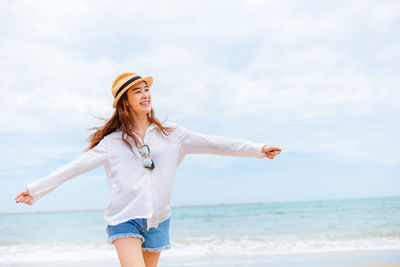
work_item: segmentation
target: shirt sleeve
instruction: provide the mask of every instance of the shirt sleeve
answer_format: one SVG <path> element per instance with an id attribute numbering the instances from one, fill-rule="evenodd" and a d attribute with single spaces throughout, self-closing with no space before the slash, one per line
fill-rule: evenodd
<path id="1" fill-rule="evenodd" d="M 182 158 L 187 154 L 211 154 L 228 156 L 247 157 L 251 157 L 264 158 L 267 156 L 262 151 L 262 149 L 265 144 L 261 143 L 257 143 L 247 140 L 231 138 L 221 136 L 207 135 L 202 133 L 191 131 L 179 125 L 176 127 L 179 129 L 182 148 Z"/>
<path id="2" fill-rule="evenodd" d="M 42 197 L 53 190 L 61 184 L 73 178 L 100 166 L 104 164 L 107 158 L 107 154 L 106 143 L 108 138 L 104 137 L 97 145 L 74 160 L 60 167 L 54 171 L 48 176 L 35 181 L 24 186 L 32 197 L 32 204 L 38 201 Z"/>

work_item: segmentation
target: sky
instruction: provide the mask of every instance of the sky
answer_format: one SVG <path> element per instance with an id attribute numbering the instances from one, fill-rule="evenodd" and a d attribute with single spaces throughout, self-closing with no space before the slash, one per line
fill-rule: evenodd
<path id="1" fill-rule="evenodd" d="M 400 34 L 400 1 L 174 1 L 25 1 L 0 2 L 0 114 L 0 212 L 15 212 L 44 210 L 104 208 L 109 200 L 109 191 L 103 166 L 66 182 L 31 206 L 15 203 L 14 197 L 29 183 L 46 176 L 57 168 L 81 155 L 86 147 L 91 127 L 101 126 L 103 122 L 94 116 L 108 118 L 113 114 L 111 87 L 112 82 L 120 73 L 131 72 L 153 77 L 152 102 L 156 117 L 161 121 L 177 122 L 189 129 L 206 134 L 230 137 L 279 146 L 283 150 L 275 159 L 202 155 L 187 155 L 177 170 L 171 205 L 180 205 L 247 202 L 266 202 L 396 196 L 400 196 L 400 120 Z"/>

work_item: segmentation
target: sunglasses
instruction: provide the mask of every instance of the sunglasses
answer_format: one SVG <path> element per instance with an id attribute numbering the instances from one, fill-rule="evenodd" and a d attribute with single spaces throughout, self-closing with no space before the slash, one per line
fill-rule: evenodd
<path id="1" fill-rule="evenodd" d="M 148 145 L 144 144 L 143 144 L 142 148 L 140 148 L 138 149 L 141 155 L 143 156 L 144 160 L 144 166 L 145 168 L 154 169 L 155 166 L 153 160 L 151 158 L 150 153 L 150 149 Z"/>

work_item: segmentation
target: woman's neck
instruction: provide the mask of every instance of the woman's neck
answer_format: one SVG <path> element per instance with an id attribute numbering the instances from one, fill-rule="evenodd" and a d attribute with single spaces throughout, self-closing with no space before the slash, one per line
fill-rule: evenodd
<path id="1" fill-rule="evenodd" d="M 144 117 L 136 116 L 135 117 L 135 124 L 136 124 L 133 130 L 136 132 L 145 132 L 148 127 L 151 123 L 148 118 L 146 113 L 145 115 L 144 113 Z"/>

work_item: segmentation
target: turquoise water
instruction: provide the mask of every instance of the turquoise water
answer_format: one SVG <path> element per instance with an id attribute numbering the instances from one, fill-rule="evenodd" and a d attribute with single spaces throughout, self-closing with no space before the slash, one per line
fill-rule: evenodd
<path id="1" fill-rule="evenodd" d="M 312 259 L 318 260 L 319 265 L 325 259 L 348 258 L 347 262 L 357 259 L 369 259 L 367 263 L 372 263 L 375 254 L 378 262 L 400 262 L 400 197 L 298 202 L 289 202 L 231 205 L 179 207 L 172 208 L 171 233 L 172 249 L 163 252 L 159 266 L 197 266 L 205 265 L 226 266 L 241 262 L 248 262 L 247 266 L 282 266 L 295 256 L 297 262 L 312 263 Z M 114 247 L 106 242 L 107 237 L 102 209 L 97 211 L 49 212 L 14 214 L 0 214 L 0 266 L 22 266 L 29 263 L 44 266 L 72 266 L 84 261 L 88 264 L 82 266 L 98 265 L 99 261 L 111 266 L 118 266 L 117 256 Z"/>

